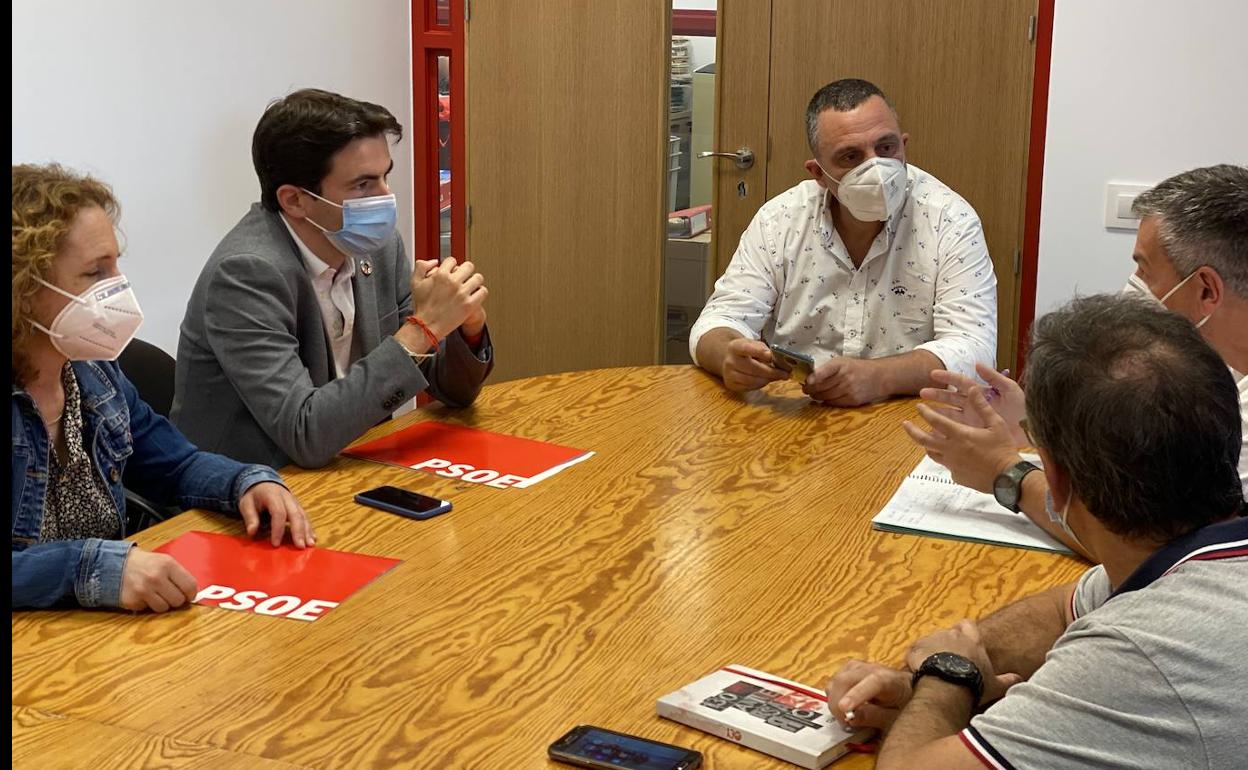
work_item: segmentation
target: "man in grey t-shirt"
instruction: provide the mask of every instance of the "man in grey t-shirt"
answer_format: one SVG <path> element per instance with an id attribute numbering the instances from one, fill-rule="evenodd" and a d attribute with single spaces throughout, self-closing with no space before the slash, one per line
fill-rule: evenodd
<path id="1" fill-rule="evenodd" d="M 1243 768 L 1248 754 L 1248 536 L 1248 521 L 1237 469 L 1241 441 L 1237 392 L 1226 366 L 1186 320 L 1133 296 L 1098 296 L 1079 299 L 1040 320 L 1035 327 L 1026 378 L 1028 431 L 1041 456 L 1050 492 L 1049 516 L 1099 563 L 1077 582 L 1019 601 L 976 623 L 968 620 L 917 641 L 906 654 L 903 671 L 851 660 L 828 683 L 829 706 L 847 725 L 891 728 L 876 768 Z M 987 421 L 1000 420 L 977 390 L 970 401 Z"/>
<path id="2" fill-rule="evenodd" d="M 1115 595 L 1103 565 L 1087 571 L 1073 593 L 1075 618 L 1047 655 L 1043 666 L 991 708 L 973 719 L 961 736 L 967 746 L 989 767 L 1040 767 L 1225 768 L 1248 765 L 1248 700 L 1239 694 L 1248 686 L 1248 647 L 1244 646 L 1248 613 L 1248 519 L 1240 518 L 1198 530 L 1194 536 L 1161 549 L 1145 562 L 1147 575 L 1137 575 Z"/>

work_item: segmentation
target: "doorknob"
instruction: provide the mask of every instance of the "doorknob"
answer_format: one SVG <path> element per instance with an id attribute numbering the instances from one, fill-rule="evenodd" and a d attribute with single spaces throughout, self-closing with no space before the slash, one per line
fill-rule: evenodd
<path id="1" fill-rule="evenodd" d="M 754 154 L 748 146 L 743 146 L 735 152 L 702 152 L 698 154 L 698 158 L 722 157 L 734 159 L 736 167 L 740 170 L 748 170 L 753 166 L 755 158 Z"/>

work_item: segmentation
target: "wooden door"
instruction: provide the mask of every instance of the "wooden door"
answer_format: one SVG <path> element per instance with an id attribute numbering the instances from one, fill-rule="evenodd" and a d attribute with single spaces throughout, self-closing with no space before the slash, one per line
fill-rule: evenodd
<path id="1" fill-rule="evenodd" d="M 498 359 L 492 381 L 570 370 L 657 363 L 660 347 L 662 249 L 665 237 L 670 6 L 666 0 L 509 0 L 505 2 L 472 2 L 466 29 L 468 255 L 485 275 L 490 292 L 486 307 Z"/>
<path id="2" fill-rule="evenodd" d="M 760 66 L 761 40 L 767 40 L 768 102 L 766 200 L 808 177 L 801 164 L 810 157 L 805 136 L 804 111 L 813 93 L 824 84 L 845 77 L 859 77 L 877 84 L 897 107 L 903 131 L 910 133 L 906 159 L 936 176 L 969 201 L 981 217 L 998 280 L 998 362 L 1013 362 L 1017 344 L 1018 306 L 1034 52 L 1033 41 L 1037 0 L 909 0 L 885 3 L 866 0 L 770 0 L 770 24 L 733 25 L 733 16 L 758 16 L 755 0 L 721 0 L 722 25 L 755 42 L 736 46 L 727 36 L 720 51 L 722 71 L 741 71 Z M 752 133 L 758 142 L 757 115 L 725 94 L 720 103 L 720 134 Z M 727 194 L 734 182 L 720 183 L 717 213 L 734 227 L 757 211 L 757 202 Z M 719 254 L 730 257 L 737 238 L 721 230 Z M 741 88 L 725 75 L 720 92 Z M 719 177 L 731 177 L 731 168 L 719 163 Z"/>
<path id="3" fill-rule="evenodd" d="M 705 159 L 694 162 L 714 162 L 712 244 L 716 259 L 717 276 L 725 271 L 736 249 L 740 237 L 757 211 L 767 200 L 767 178 L 769 150 L 769 107 L 772 0 L 719 0 L 717 29 L 715 150 L 730 152 L 746 146 L 755 154 L 755 164 L 748 170 L 739 169 L 729 160 Z"/>

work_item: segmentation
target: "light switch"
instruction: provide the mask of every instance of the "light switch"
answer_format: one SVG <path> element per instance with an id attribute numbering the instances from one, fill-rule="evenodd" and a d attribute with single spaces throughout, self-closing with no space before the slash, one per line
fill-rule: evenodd
<path id="1" fill-rule="evenodd" d="M 1152 185 L 1146 185 L 1127 183 L 1108 183 L 1106 190 L 1105 213 L 1105 227 L 1109 229 L 1121 229 L 1138 230 L 1139 224 L 1139 219 L 1131 210 L 1135 198 L 1144 191 L 1151 189 Z"/>

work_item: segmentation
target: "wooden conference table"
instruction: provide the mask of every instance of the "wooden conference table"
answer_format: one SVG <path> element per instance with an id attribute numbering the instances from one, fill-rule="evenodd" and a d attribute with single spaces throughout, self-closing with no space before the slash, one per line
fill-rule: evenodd
<path id="1" fill-rule="evenodd" d="M 403 563 L 313 623 L 196 606 L 161 616 L 100 611 L 19 612 L 13 614 L 13 758 L 15 767 L 112 767 L 116 766 L 521 768 L 546 767 L 546 745 L 576 724 L 594 724 L 704 751 L 707 768 L 784 768 L 790 765 L 655 716 L 655 699 L 728 663 L 738 663 L 818 686 L 849 656 L 896 662 L 914 637 L 1075 577 L 1082 567 L 1072 559 L 1037 552 L 874 532 L 868 523 L 922 455 L 898 426 L 915 412 L 911 400 L 847 410 L 816 406 L 789 382 L 741 398 L 725 392 L 716 380 L 691 367 L 648 367 L 551 375 L 487 387 L 471 411 L 432 413 L 444 420 L 594 450 L 597 455 L 529 489 L 497 489 L 342 457 L 321 471 L 285 470 L 285 478 L 314 519 L 321 547 L 401 558 Z M 421 523 L 353 504 L 354 492 L 389 483 L 453 500 L 453 512 Z M 139 534 L 140 545 L 152 548 L 190 529 L 241 533 L 239 521 L 194 510 Z M 369 432 L 370 439 L 432 415 L 422 411 Z M 871 755 L 851 755 L 834 766 L 845 770 L 873 766 Z"/>

